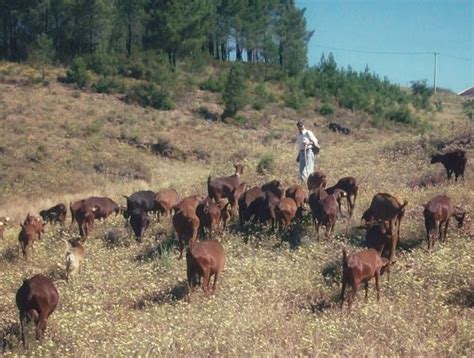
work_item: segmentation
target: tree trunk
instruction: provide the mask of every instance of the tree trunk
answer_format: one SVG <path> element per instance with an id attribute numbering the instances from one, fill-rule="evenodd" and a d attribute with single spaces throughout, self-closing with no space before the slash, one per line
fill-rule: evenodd
<path id="1" fill-rule="evenodd" d="M 283 44 L 284 43 L 280 42 L 279 47 L 279 62 L 280 66 L 283 66 L 283 55 L 284 49 Z"/>
<path id="2" fill-rule="evenodd" d="M 126 46 L 128 58 L 129 57 L 131 56 L 132 36 L 132 26 L 130 13 L 127 14 L 128 24 L 128 31 L 127 42 Z"/>
<path id="3" fill-rule="evenodd" d="M 238 61 L 242 61 L 242 50 L 240 46 L 240 44 L 237 40 L 236 45 L 236 60 Z"/>
<path id="4" fill-rule="evenodd" d="M 219 44 L 217 38 L 215 41 L 215 59 L 218 60 L 220 59 L 219 52 Z"/>
<path id="5" fill-rule="evenodd" d="M 221 57 L 224 62 L 225 60 L 226 62 L 227 58 L 226 43 L 224 42 L 222 42 L 221 45 Z"/>
<path id="6" fill-rule="evenodd" d="M 213 36 L 209 36 L 208 41 L 208 52 L 210 56 L 214 56 L 214 43 L 212 37 Z"/>
<path id="7" fill-rule="evenodd" d="M 247 49 L 247 62 L 249 63 L 253 62 L 253 51 L 255 50 L 251 49 Z"/>

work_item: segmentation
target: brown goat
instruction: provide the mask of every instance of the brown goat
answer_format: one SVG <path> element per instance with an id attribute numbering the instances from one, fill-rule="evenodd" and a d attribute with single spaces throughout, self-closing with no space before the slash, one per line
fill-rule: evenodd
<path id="1" fill-rule="evenodd" d="M 240 177 L 243 173 L 243 165 L 239 164 L 234 164 L 235 172 L 232 176 L 220 177 L 212 179 L 209 175 L 207 182 L 208 192 L 208 196 L 216 201 L 217 201 L 224 197 L 228 199 L 231 203 L 231 206 L 234 207 L 235 203 L 234 192 L 240 184 Z"/>
<path id="2" fill-rule="evenodd" d="M 438 238 L 441 242 L 442 236 L 442 225 L 444 224 L 445 228 L 444 233 L 444 241 L 446 240 L 446 236 L 449 223 L 452 216 L 458 221 L 458 227 L 462 228 L 466 212 L 459 207 L 455 206 L 449 197 L 442 195 L 432 198 L 424 207 L 424 212 L 425 226 L 427 233 L 427 240 L 428 250 L 430 250 L 434 247 L 435 239 L 434 235 L 430 235 L 430 231 L 433 230 L 438 233 Z"/>
<path id="3" fill-rule="evenodd" d="M 218 228 L 221 220 L 221 210 L 218 204 L 214 203 L 211 198 L 207 197 L 203 202 L 199 203 L 196 210 L 196 214 L 198 217 L 200 222 L 199 229 L 200 235 L 204 240 L 205 234 L 205 229 L 207 229 L 209 233 L 209 238 L 212 239 L 212 232 Z"/>
<path id="4" fill-rule="evenodd" d="M 276 217 L 280 231 L 281 230 L 288 227 L 296 216 L 298 211 L 302 209 L 302 207 L 298 207 L 298 205 L 294 198 L 285 197 L 280 200 L 276 206 L 275 211 Z"/>
<path id="5" fill-rule="evenodd" d="M 348 207 L 349 217 L 352 217 L 355 206 L 358 190 L 357 180 L 353 177 L 343 177 L 333 186 L 326 189 L 327 194 L 332 194 L 335 189 L 339 189 L 343 190 L 346 194 L 346 198 Z M 339 198 L 338 202 L 339 208 L 340 213 L 342 214 L 341 209 L 341 201 Z"/>
<path id="6" fill-rule="evenodd" d="M 457 181 L 458 177 L 462 176 L 464 180 L 464 174 L 465 168 L 467 161 L 466 152 L 463 150 L 457 149 L 450 152 L 443 154 L 438 154 L 431 156 L 431 164 L 438 163 L 442 163 L 446 170 L 447 174 L 448 181 L 450 180 L 453 172 L 455 176 L 455 181 Z"/>
<path id="7" fill-rule="evenodd" d="M 299 185 L 293 185 L 289 187 L 288 187 L 285 192 L 285 197 L 294 199 L 298 208 L 303 208 L 308 199 L 308 195 L 306 191 L 303 186 Z"/>
<path id="8" fill-rule="evenodd" d="M 78 201 L 70 205 L 70 210 L 72 218 L 71 227 L 77 219 L 77 211 L 83 210 L 83 207 L 87 207 L 85 211 L 89 212 L 91 207 L 93 214 L 94 218 L 99 220 L 107 218 L 109 216 L 114 212 L 117 216 L 120 212 L 120 208 L 118 204 L 110 198 L 106 197 L 90 197 L 85 199 Z"/>
<path id="9" fill-rule="evenodd" d="M 26 326 L 32 319 L 36 327 L 36 339 L 41 339 L 45 332 L 48 319 L 52 312 L 56 309 L 59 299 L 59 293 L 50 278 L 40 274 L 25 280 L 16 293 L 16 303 L 19 310 L 19 314 L 21 331 L 21 338 L 25 347 L 27 345 L 25 332 Z"/>
<path id="10" fill-rule="evenodd" d="M 308 176 L 307 183 L 308 191 L 312 191 L 316 189 L 322 188 L 326 188 L 327 182 L 326 176 L 323 172 L 319 171 L 315 171 Z"/>
<path id="11" fill-rule="evenodd" d="M 179 195 L 176 190 L 172 189 L 162 189 L 156 193 L 154 200 L 155 202 L 155 206 L 157 210 L 158 214 L 158 220 L 161 215 L 171 215 L 174 207 L 180 203 L 181 199 Z"/>
<path id="12" fill-rule="evenodd" d="M 228 199 L 224 198 L 221 198 L 217 203 L 218 206 L 220 210 L 220 215 L 222 224 L 222 229 L 226 231 L 228 221 L 230 220 L 233 214 L 232 215 L 232 211 L 230 208 L 230 203 Z"/>
<path id="13" fill-rule="evenodd" d="M 381 273 L 388 263 L 387 259 L 381 257 L 379 253 L 374 249 L 370 249 L 347 255 L 346 251 L 343 248 L 343 263 L 342 288 L 340 298 L 341 301 L 340 306 L 342 310 L 344 300 L 344 296 L 346 285 L 352 286 L 352 291 L 348 298 L 348 307 L 351 308 L 353 302 L 358 289 L 361 283 L 365 283 L 365 299 L 368 300 L 368 284 L 371 279 L 375 277 L 376 288 L 377 292 L 377 302 L 380 298 L 380 292 L 379 281 Z"/>
<path id="14" fill-rule="evenodd" d="M 225 261 L 225 252 L 223 246 L 217 240 L 211 240 L 207 241 L 195 243 L 190 243 L 186 253 L 188 288 L 188 299 L 202 276 L 203 278 L 202 287 L 206 295 L 211 294 L 210 285 L 210 279 L 212 275 L 214 278 L 212 293 L 213 293 L 217 290 L 219 277 L 223 270 Z"/>
<path id="15" fill-rule="evenodd" d="M 79 228 L 79 233 L 81 237 L 84 241 L 88 238 L 90 231 L 94 226 L 95 216 L 94 214 L 98 207 L 86 205 L 82 205 L 79 209 L 75 211 L 75 220 L 77 221 Z"/>
<path id="16" fill-rule="evenodd" d="M 44 233 L 44 230 L 45 224 L 42 219 L 42 218 L 35 216 L 29 214 L 31 213 L 28 213 L 24 221 L 23 225 L 27 225 L 32 226 L 35 230 L 36 231 L 38 240 L 41 240 L 41 233 Z"/>
<path id="17" fill-rule="evenodd" d="M 31 250 L 35 250 L 33 246 L 35 241 L 38 237 L 38 234 L 37 229 L 33 224 L 29 223 L 27 224 L 20 224 L 21 228 L 18 238 L 21 250 L 26 261 L 27 259 L 28 261 L 28 250 L 31 246 Z"/>
<path id="18" fill-rule="evenodd" d="M 326 227 L 326 231 L 325 235 L 327 239 L 330 239 L 330 235 L 334 229 L 337 217 L 338 208 L 337 201 L 337 197 L 340 193 L 339 188 L 335 193 L 331 195 L 327 194 L 323 188 L 320 188 L 313 191 L 310 195 L 308 200 L 311 211 L 316 232 L 317 236 L 317 240 L 319 240 L 319 230 L 321 225 Z"/>
<path id="19" fill-rule="evenodd" d="M 175 206 L 175 213 L 172 218 L 173 226 L 177 233 L 180 256 L 177 258 L 181 260 L 185 245 L 197 241 L 198 231 L 200 223 L 199 219 L 196 214 L 197 205 L 205 199 L 202 195 L 195 195 L 184 198 L 178 206 Z"/>
<path id="20" fill-rule="evenodd" d="M 370 207 L 363 214 L 362 219 L 370 226 L 378 222 L 388 222 L 388 229 L 392 234 L 390 254 L 390 260 L 386 271 L 390 272 L 390 265 L 394 262 L 396 251 L 400 237 L 400 231 L 401 221 L 405 212 L 405 208 L 408 203 L 406 199 L 402 205 L 399 200 L 390 194 L 384 193 L 378 193 L 373 198 Z M 397 226 L 397 232 L 396 237 L 394 229 L 395 225 Z"/>

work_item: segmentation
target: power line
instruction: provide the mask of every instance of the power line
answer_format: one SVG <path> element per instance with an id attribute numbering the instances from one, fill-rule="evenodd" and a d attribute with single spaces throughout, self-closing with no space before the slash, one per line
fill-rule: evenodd
<path id="1" fill-rule="evenodd" d="M 368 54 L 389 55 L 431 55 L 436 52 L 403 52 L 381 51 L 364 50 L 352 49 L 340 48 L 336 47 L 321 45 L 313 45 L 314 47 L 332 50 L 343 51 L 347 52 L 360 53 Z M 465 61 L 474 62 L 474 60 L 472 59 L 441 53 L 437 53 L 438 55 Z"/>

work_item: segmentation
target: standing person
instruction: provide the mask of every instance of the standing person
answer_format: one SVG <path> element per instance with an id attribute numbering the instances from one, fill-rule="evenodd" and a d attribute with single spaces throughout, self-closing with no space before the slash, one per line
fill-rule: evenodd
<path id="1" fill-rule="evenodd" d="M 304 122 L 300 120 L 297 123 L 299 134 L 297 138 L 297 145 L 298 149 L 297 162 L 299 162 L 299 170 L 300 180 L 305 184 L 309 175 L 314 172 L 314 157 L 315 153 L 319 152 L 319 148 L 318 140 L 312 131 L 305 129 Z"/>

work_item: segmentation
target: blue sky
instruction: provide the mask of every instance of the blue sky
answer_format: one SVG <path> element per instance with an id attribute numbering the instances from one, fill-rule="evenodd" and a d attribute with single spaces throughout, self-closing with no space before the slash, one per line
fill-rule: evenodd
<path id="1" fill-rule="evenodd" d="M 308 48 L 309 65 L 314 65 L 318 63 L 322 54 L 332 52 L 338 65 L 345 67 L 350 66 L 356 70 L 364 70 L 367 63 L 370 70 L 382 76 L 387 76 L 389 80 L 404 86 L 409 86 L 411 80 L 427 79 L 429 86 L 433 84 L 434 52 L 474 60 L 474 0 L 368 0 L 364 1 L 348 0 L 296 0 L 297 7 L 306 8 L 307 28 L 315 31 Z M 451 57 L 439 55 L 438 60 L 437 86 L 450 89 L 457 92 L 474 85 L 474 62 L 461 60 Z M 326 46 L 341 49 L 374 52 L 427 52 L 430 54 L 412 55 L 379 54 L 361 53 L 323 48 L 319 46 Z"/>

